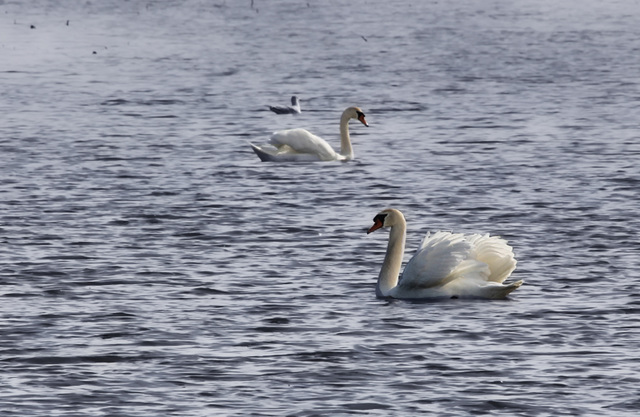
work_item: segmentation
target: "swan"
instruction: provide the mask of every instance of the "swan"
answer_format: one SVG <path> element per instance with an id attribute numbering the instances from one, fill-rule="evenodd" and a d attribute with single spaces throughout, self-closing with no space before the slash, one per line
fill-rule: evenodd
<path id="1" fill-rule="evenodd" d="M 359 120 L 363 124 L 368 127 L 364 112 L 359 107 L 348 107 L 342 114 L 340 121 L 341 151 L 337 153 L 326 141 L 304 129 L 292 129 L 275 132 L 271 137 L 269 143 L 270 147 L 260 146 L 250 143 L 251 147 L 262 161 L 290 162 L 295 161 L 345 161 L 353 159 L 354 154 L 350 139 L 348 124 L 351 119 Z"/>
<path id="2" fill-rule="evenodd" d="M 438 231 L 433 234 L 427 233 L 418 250 L 406 265 L 401 277 L 398 280 L 404 251 L 406 230 L 406 222 L 402 213 L 396 209 L 384 209 L 373 218 L 374 225 L 368 229 L 367 234 L 381 228 L 390 228 L 390 234 L 386 253 L 376 285 L 376 294 L 378 298 L 418 299 L 441 298 L 473 298 L 500 299 L 505 297 L 523 284 L 522 280 L 508 284 L 503 284 L 517 265 L 512 249 L 505 240 L 495 236 L 475 234 L 466 234 Z"/>
<path id="3" fill-rule="evenodd" d="M 299 100 L 297 96 L 291 96 L 291 106 L 269 106 L 270 110 L 278 114 L 301 114 L 301 109 Z"/>

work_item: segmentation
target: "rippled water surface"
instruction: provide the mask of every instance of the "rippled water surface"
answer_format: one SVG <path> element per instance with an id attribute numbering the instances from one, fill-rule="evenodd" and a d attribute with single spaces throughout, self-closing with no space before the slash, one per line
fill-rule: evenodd
<path id="1" fill-rule="evenodd" d="M 271 416 L 370 415 L 637 416 L 640 409 L 640 313 L 640 164 L 640 6 L 637 1 L 382 1 L 154 1 L 40 2 L 0 1 L 0 315 L 0 413 L 4 416 Z M 375 299 L 374 285 L 387 243 L 385 233 L 365 235 L 375 213 L 388 206 L 402 209 L 409 223 L 407 259 L 427 231 L 491 232 L 509 240 L 520 263 L 511 278 L 526 282 L 505 301 L 393 302 Z M 306 127 L 337 146 L 340 111 L 351 104 L 363 108 L 371 127 L 351 124 L 356 160 L 346 163 L 262 164 L 247 144 L 264 142 L 273 130 Z M 298 116 L 271 114 L 269 104 L 287 104 L 294 93 L 301 98 L 303 113 Z"/>

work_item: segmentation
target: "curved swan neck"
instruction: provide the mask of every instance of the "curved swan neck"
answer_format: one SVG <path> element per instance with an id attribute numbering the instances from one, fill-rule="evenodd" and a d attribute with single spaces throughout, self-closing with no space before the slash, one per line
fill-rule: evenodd
<path id="1" fill-rule="evenodd" d="M 401 218 L 400 221 L 391 227 L 387 249 L 382 267 L 378 279 L 376 289 L 376 295 L 379 297 L 385 297 L 389 295 L 390 290 L 397 286 L 399 276 L 404 252 L 406 229 L 406 222 Z"/>
<path id="2" fill-rule="evenodd" d="M 346 111 L 341 115 L 340 127 L 341 145 L 341 149 L 340 154 L 347 159 L 353 159 L 354 155 L 353 150 L 350 139 L 349 128 L 348 126 L 350 118 Z"/>

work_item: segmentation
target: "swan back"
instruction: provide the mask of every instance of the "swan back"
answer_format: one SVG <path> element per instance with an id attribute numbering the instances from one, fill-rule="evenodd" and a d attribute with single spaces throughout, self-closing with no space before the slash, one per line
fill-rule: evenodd
<path id="1" fill-rule="evenodd" d="M 488 265 L 491 272 L 486 280 L 493 282 L 500 283 L 504 282 L 515 269 L 517 263 L 511 246 L 508 245 L 506 240 L 496 236 L 474 234 L 466 237 L 473 249 L 470 257 Z"/>
<path id="2" fill-rule="evenodd" d="M 405 267 L 399 284 L 407 288 L 427 288 L 444 285 L 460 276 L 462 272 L 471 272 L 469 263 L 461 265 L 463 261 L 467 261 L 471 248 L 471 244 L 465 240 L 464 235 L 447 232 L 437 232 L 432 235 L 428 233 L 422 242 L 418 250 Z"/>
<path id="3" fill-rule="evenodd" d="M 317 155 L 317 160 L 334 160 L 339 159 L 335 151 L 326 141 L 319 137 L 304 129 L 298 128 L 279 131 L 274 133 L 271 137 L 269 143 L 278 148 L 285 146 L 289 147 L 293 153 L 304 154 L 310 154 Z"/>
<path id="4" fill-rule="evenodd" d="M 468 235 L 445 232 L 437 232 L 432 235 L 428 233 L 414 256 L 406 266 L 401 279 L 398 285 L 406 288 L 427 288 L 435 286 L 444 286 L 461 278 L 466 282 L 474 281 L 478 284 L 490 282 L 501 284 L 517 266 L 512 249 L 505 240 L 495 236 L 475 234 Z"/>

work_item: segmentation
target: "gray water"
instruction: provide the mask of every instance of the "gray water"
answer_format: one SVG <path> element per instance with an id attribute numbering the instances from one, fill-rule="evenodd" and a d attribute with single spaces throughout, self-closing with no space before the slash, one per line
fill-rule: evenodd
<path id="1" fill-rule="evenodd" d="M 636 416 L 640 409 L 640 271 L 640 133 L 640 5 L 636 0 L 574 1 L 277 1 L 116 1 L 39 1 L 29 2 L 0 1 L 0 363 L 0 415 L 5 416 L 304 416 L 367 415 Z M 375 299 L 374 286 L 386 245 L 386 234 L 365 235 L 374 215 L 386 206 L 402 209 L 408 221 L 407 260 L 427 231 L 487 232 L 507 238 L 519 262 L 510 279 L 526 282 L 505 301 L 393 302 Z M 360 105 L 371 127 L 351 123 L 356 160 L 346 163 L 262 164 L 247 144 L 264 142 L 274 130 L 304 126 L 338 147 L 338 119 L 344 107 Z M 303 113 L 298 116 L 272 114 L 267 106 L 287 104 L 294 93 L 301 98 Z"/>

